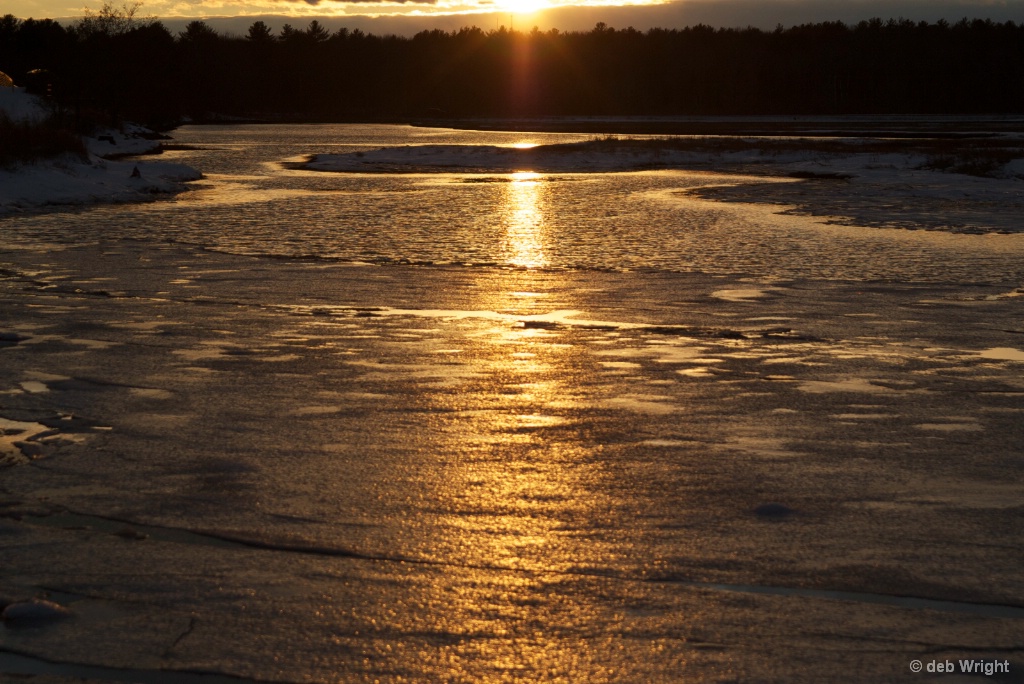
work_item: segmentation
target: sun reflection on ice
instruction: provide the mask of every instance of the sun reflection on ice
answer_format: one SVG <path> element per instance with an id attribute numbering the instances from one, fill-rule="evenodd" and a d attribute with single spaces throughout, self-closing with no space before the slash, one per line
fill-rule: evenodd
<path id="1" fill-rule="evenodd" d="M 545 254 L 543 236 L 543 215 L 540 209 L 541 174 L 532 172 L 523 171 L 512 174 L 508 187 L 503 216 L 505 224 L 505 244 L 504 249 L 508 264 L 528 268 L 544 267 L 548 263 Z"/>
<path id="2" fill-rule="evenodd" d="M 474 375 L 458 392 L 436 395 L 446 410 L 438 413 L 442 439 L 435 448 L 446 455 L 441 472 L 432 475 L 431 495 L 444 514 L 425 545 L 432 557 L 458 557 L 473 565 L 549 572 L 575 567 L 604 552 L 603 544 L 579 537 L 575 528 L 611 505 L 592 485 L 601 479 L 601 462 L 594 454 L 603 447 L 580 430 L 581 417 L 591 403 L 586 387 L 593 368 L 582 360 L 586 352 L 574 343 L 571 327 L 549 319 L 562 318 L 574 310 L 560 308 L 575 302 L 563 289 L 562 273 L 530 267 L 545 264 L 543 215 L 545 183 L 537 173 L 517 173 L 501 185 L 503 210 L 499 219 L 506 252 L 503 262 L 523 267 L 481 271 L 467 306 L 485 315 L 462 319 L 461 360 Z M 527 600 L 544 591 L 543 582 L 529 582 L 517 590 Z"/>

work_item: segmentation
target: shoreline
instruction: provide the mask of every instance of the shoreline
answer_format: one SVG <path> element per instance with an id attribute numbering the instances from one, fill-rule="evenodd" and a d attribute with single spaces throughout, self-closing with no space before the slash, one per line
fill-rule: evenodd
<path id="1" fill-rule="evenodd" d="M 69 155 L 17 165 L 10 169 L 0 168 L 0 217 L 82 208 L 99 204 L 117 204 L 145 202 L 187 191 L 186 183 L 203 179 L 202 172 L 184 164 L 156 160 L 163 154 L 166 142 L 173 139 L 133 124 L 126 124 L 121 130 L 105 129 L 83 139 L 88 158 Z"/>
<path id="2" fill-rule="evenodd" d="M 167 136 L 132 122 L 124 122 L 119 128 L 99 128 L 88 136 L 65 132 L 80 143 L 77 148 L 60 155 L 40 157 L 26 161 L 12 161 L 6 157 L 0 167 L 0 217 L 30 213 L 44 213 L 60 209 L 98 204 L 152 201 L 155 196 L 174 194 L 186 190 L 184 183 L 203 178 L 202 172 L 182 164 L 154 161 L 140 161 L 139 157 L 161 154 Z M 19 87 L 0 92 L 0 118 L 30 126 L 42 124 L 51 115 L 42 100 Z"/>
<path id="3" fill-rule="evenodd" d="M 186 183 L 203 179 L 202 173 L 186 165 L 169 162 L 136 161 L 136 153 L 116 160 L 91 157 L 89 161 L 60 159 L 16 167 L 14 171 L 0 170 L 0 220 L 4 217 L 89 207 L 93 205 L 146 202 L 187 191 Z M 133 176 L 135 168 L 139 170 L 140 176 Z"/>

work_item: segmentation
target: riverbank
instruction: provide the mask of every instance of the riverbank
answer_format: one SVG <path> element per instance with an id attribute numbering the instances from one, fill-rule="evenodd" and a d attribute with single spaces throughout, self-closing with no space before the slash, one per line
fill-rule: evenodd
<path id="1" fill-rule="evenodd" d="M 202 179 L 201 172 L 184 164 L 156 161 L 116 161 L 125 158 L 158 153 L 162 147 L 160 137 L 142 126 L 127 123 L 118 129 L 101 129 L 82 139 L 83 146 L 78 146 L 78 151 L 28 162 L 12 162 L 0 166 L 0 215 L 18 213 L 44 211 L 61 207 L 84 206 L 93 204 L 149 201 L 158 196 L 184 191 L 186 182 Z M 30 125 L 43 121 L 48 113 L 42 101 L 18 88 L 3 88 L 0 94 L 0 116 Z"/>
<path id="2" fill-rule="evenodd" d="M 160 196 L 180 192 L 186 189 L 185 183 L 201 179 L 202 175 L 199 171 L 183 164 L 149 161 L 113 161 L 91 156 L 88 160 L 67 157 L 17 167 L 12 170 L 0 170 L 0 215 L 85 206 L 102 203 L 116 203 L 150 201 Z"/>

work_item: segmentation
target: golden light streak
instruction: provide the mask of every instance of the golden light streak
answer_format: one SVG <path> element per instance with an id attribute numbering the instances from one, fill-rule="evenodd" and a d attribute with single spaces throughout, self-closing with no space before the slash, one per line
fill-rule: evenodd
<path id="1" fill-rule="evenodd" d="M 506 226 L 506 250 L 508 263 L 525 268 L 536 268 L 545 266 L 547 262 L 544 252 L 543 227 L 543 216 L 539 206 L 539 196 L 541 188 L 540 174 L 524 171 L 514 173 L 508 187 L 505 216 Z"/>

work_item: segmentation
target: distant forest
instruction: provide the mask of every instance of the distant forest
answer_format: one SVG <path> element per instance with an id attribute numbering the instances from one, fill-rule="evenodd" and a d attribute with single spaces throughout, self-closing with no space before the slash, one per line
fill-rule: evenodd
<path id="1" fill-rule="evenodd" d="M 174 36 L 158 19 L 136 17 L 137 5 L 109 6 L 68 27 L 52 20 L 0 18 L 0 68 L 19 83 L 49 94 L 67 116 L 135 119 L 158 125 L 171 123 L 184 115 L 201 121 L 219 117 L 316 121 L 376 120 L 484 116 L 798 114 L 979 114 L 1024 112 L 1024 25 L 978 20 L 933 23 L 874 19 L 854 25 L 832 22 L 766 30 L 718 29 L 702 25 L 682 29 L 618 30 L 599 24 L 589 32 L 483 30 L 425 31 L 412 37 L 378 36 L 343 29 L 330 33 L 315 20 L 303 29 L 286 25 L 277 33 L 257 20 L 244 36 L 222 35 L 198 20 Z"/>

